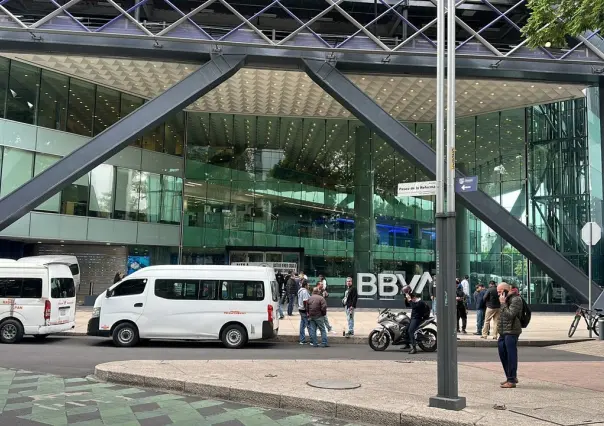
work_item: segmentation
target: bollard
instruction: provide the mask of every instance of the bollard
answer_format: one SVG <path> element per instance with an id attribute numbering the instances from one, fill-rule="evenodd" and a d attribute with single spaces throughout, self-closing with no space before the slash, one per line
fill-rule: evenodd
<path id="1" fill-rule="evenodd" d="M 598 322 L 599 340 L 604 340 L 604 318 L 600 318 L 599 322 Z"/>

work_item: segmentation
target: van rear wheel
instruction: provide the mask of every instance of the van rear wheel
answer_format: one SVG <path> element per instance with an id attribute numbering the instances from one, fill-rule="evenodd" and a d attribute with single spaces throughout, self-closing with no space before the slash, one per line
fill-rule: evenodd
<path id="1" fill-rule="evenodd" d="M 112 334 L 112 338 L 115 346 L 122 347 L 131 347 L 136 345 L 139 341 L 139 336 L 137 327 L 133 324 L 129 323 L 122 323 L 117 326 L 114 330 Z"/>
<path id="2" fill-rule="evenodd" d="M 247 340 L 247 334 L 244 328 L 239 325 L 234 324 L 226 327 L 222 334 L 222 341 L 225 347 L 232 349 L 237 349 L 241 348 L 246 344 Z"/>
<path id="3" fill-rule="evenodd" d="M 20 322 L 16 320 L 12 319 L 8 319 L 0 325 L 0 342 L 6 344 L 17 343 L 21 341 L 23 337 L 23 328 Z"/>

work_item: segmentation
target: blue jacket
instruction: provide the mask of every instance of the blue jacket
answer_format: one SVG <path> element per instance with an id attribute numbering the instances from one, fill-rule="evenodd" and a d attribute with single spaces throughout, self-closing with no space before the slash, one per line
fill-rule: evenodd
<path id="1" fill-rule="evenodd" d="M 486 308 L 486 303 L 484 299 L 485 294 L 487 293 L 487 289 L 484 289 L 479 292 L 475 292 L 474 294 L 474 298 L 476 309 L 477 310 L 485 310 Z"/>

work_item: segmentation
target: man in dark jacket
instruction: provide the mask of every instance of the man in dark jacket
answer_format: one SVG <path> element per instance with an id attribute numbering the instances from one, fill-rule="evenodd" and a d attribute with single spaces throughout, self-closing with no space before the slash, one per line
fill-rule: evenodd
<path id="1" fill-rule="evenodd" d="M 506 283 L 500 283 L 497 287 L 499 299 L 501 305 L 499 327 L 500 336 L 498 340 L 498 350 L 500 358 L 507 380 L 501 383 L 501 388 L 515 388 L 518 381 L 517 377 L 518 355 L 517 347 L 519 335 L 522 333 L 522 327 L 520 319 L 523 309 L 523 302 L 521 297 L 517 294 L 511 292 L 511 286 Z"/>
<path id="2" fill-rule="evenodd" d="M 423 301 L 419 297 L 419 295 L 407 293 L 405 296 L 405 304 L 412 309 L 408 331 L 409 339 L 411 346 L 410 354 L 415 354 L 417 353 L 415 336 L 413 336 L 423 321 L 430 317 L 430 307 Z"/>
<path id="3" fill-rule="evenodd" d="M 345 308 L 346 315 L 348 326 L 348 331 L 343 335 L 346 337 L 350 337 L 354 335 L 354 311 L 355 311 L 358 299 L 358 292 L 356 288 L 353 284 L 353 280 L 351 276 L 346 277 L 346 288 L 344 296 L 342 300 L 343 305 Z"/>
<path id="4" fill-rule="evenodd" d="M 459 324 L 459 320 L 462 319 L 462 326 L 461 331 L 463 334 L 467 334 L 466 327 L 467 329 L 467 310 L 466 305 L 467 301 L 466 296 L 462 284 L 458 282 L 456 290 L 457 314 L 457 332 L 460 332 Z"/>
<path id="5" fill-rule="evenodd" d="M 325 319 L 327 315 L 327 304 L 323 296 L 321 296 L 321 290 L 318 286 L 313 289 L 312 296 L 308 299 L 307 306 L 307 310 L 310 323 L 310 332 L 311 342 L 314 347 L 318 347 L 317 340 L 317 329 L 320 330 L 322 342 L 321 347 L 328 347 L 327 336 L 327 328 L 325 323 Z"/>
<path id="6" fill-rule="evenodd" d="M 484 300 L 484 297 L 487 291 L 483 285 L 479 283 L 476 290 L 474 294 L 474 305 L 476 308 L 476 313 L 477 317 L 476 321 L 477 331 L 473 334 L 480 336 L 483 328 L 485 319 L 486 303 Z"/>
<path id="7" fill-rule="evenodd" d="M 485 320 L 482 332 L 482 338 L 486 340 L 489 334 L 491 321 L 493 321 L 493 339 L 497 339 L 499 318 L 500 314 L 500 302 L 496 283 L 493 281 L 489 281 L 489 288 L 485 294 L 484 299 L 486 306 Z"/>
<path id="8" fill-rule="evenodd" d="M 293 316 L 293 311 L 294 301 L 296 297 L 298 290 L 298 285 L 295 280 L 294 275 L 295 273 L 292 271 L 288 277 L 286 283 L 286 291 L 288 298 L 288 307 L 287 311 L 289 316 Z"/>

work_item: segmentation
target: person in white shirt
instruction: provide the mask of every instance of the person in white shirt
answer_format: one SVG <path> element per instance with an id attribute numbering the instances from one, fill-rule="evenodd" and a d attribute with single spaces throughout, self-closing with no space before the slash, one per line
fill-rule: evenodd
<path id="1" fill-rule="evenodd" d="M 463 291 L 466 296 L 466 300 L 470 301 L 467 303 L 471 305 L 470 291 L 469 276 L 467 275 L 466 274 L 464 278 L 461 282 L 461 286 L 462 284 Z"/>
<path id="2" fill-rule="evenodd" d="M 310 339 L 310 325 L 308 316 L 307 305 L 308 300 L 310 297 L 308 290 L 308 282 L 305 280 L 301 280 L 301 288 L 299 289 L 297 294 L 298 306 L 300 317 L 300 333 L 299 338 L 300 346 L 310 342 L 305 340 L 305 333 L 308 328 Z"/>

